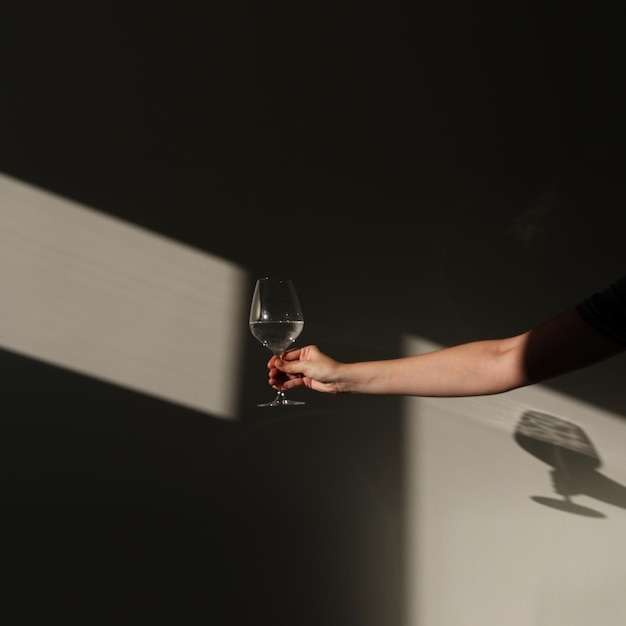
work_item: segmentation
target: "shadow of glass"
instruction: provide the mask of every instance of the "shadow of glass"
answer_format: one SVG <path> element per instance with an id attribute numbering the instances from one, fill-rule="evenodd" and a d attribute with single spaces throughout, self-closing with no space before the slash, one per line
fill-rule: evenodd
<path id="1" fill-rule="evenodd" d="M 559 510 L 590 517 L 604 518 L 606 516 L 598 511 L 575 503 L 568 499 L 561 500 L 554 498 L 539 496 L 531 496 L 531 500 L 543 505 Z"/>
<path id="2" fill-rule="evenodd" d="M 576 495 L 584 495 L 617 507 L 626 508 L 626 487 L 599 472 L 601 460 L 599 455 L 588 436 L 579 426 L 559 417 L 535 411 L 527 411 L 522 415 L 516 427 L 514 438 L 518 445 L 532 455 L 553 468 L 550 474 L 554 492 L 562 497 L 562 500 L 541 496 L 531 496 L 532 500 L 546 506 L 567 512 L 592 517 L 605 517 L 602 513 L 575 503 L 570 499 Z"/>

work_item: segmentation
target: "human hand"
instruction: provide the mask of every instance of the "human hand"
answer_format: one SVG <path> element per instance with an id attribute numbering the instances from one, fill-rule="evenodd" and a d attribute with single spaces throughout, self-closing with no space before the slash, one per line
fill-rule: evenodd
<path id="1" fill-rule="evenodd" d="M 272 356 L 267 364 L 269 371 L 269 384 L 275 389 L 287 390 L 303 386 L 321 392 L 333 394 L 341 392 L 337 375 L 338 370 L 341 364 L 325 354 L 312 344 L 301 348 L 297 348 L 283 353 L 280 357 Z"/>

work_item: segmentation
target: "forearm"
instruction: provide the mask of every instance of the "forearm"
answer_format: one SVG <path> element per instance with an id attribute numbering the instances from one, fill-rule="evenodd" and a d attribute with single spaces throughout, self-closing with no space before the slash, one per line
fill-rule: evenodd
<path id="1" fill-rule="evenodd" d="M 418 355 L 395 359 L 349 363 L 338 362 L 320 352 L 316 346 L 307 346 L 289 351 L 280 360 L 273 357 L 268 364 L 270 371 L 270 384 L 276 388 L 290 389 L 303 385 L 317 391 L 328 393 L 377 394 L 441 397 L 475 396 L 496 394 L 543 381 L 601 361 L 626 350 L 626 346 L 607 339 L 585 322 L 574 308 L 570 308 L 522 334 L 504 339 L 476 341 Z"/>
<path id="2" fill-rule="evenodd" d="M 387 360 L 340 364 L 337 376 L 339 389 L 345 393 L 379 394 L 445 397 L 488 395 L 504 392 L 528 383 L 521 354 L 526 334 L 504 340 L 488 340 L 469 343 L 419 355 Z"/>
<path id="3" fill-rule="evenodd" d="M 337 388 L 345 393 L 360 393 L 446 397 L 486 395 L 500 393 L 530 384 L 538 383 L 593 364 L 625 351 L 626 347 L 613 342 L 602 336 L 585 322 L 573 307 L 537 325 L 528 332 L 505 339 L 472 342 L 420 355 L 391 360 L 348 364 L 341 364 L 336 376 Z"/>

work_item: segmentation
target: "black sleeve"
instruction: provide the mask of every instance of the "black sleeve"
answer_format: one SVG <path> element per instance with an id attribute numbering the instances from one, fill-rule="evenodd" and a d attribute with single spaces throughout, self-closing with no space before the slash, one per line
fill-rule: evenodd
<path id="1" fill-rule="evenodd" d="M 579 303 L 576 308 L 584 320 L 606 337 L 622 345 L 626 345 L 626 275 L 602 291 L 591 295 Z"/>

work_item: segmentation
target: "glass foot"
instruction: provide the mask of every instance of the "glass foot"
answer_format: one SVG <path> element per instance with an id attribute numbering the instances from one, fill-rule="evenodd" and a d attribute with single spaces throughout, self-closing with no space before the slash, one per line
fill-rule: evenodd
<path id="1" fill-rule="evenodd" d="M 273 401 L 257 404 L 258 407 L 279 406 L 290 406 L 303 405 L 306 403 L 303 401 L 299 401 L 288 399 L 283 391 L 279 391 Z"/>

